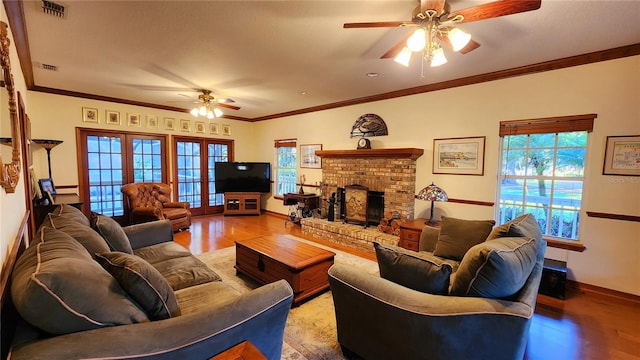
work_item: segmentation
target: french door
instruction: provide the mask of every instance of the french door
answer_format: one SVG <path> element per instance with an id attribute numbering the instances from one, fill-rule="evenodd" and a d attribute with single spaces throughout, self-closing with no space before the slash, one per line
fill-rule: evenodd
<path id="1" fill-rule="evenodd" d="M 233 140 L 209 139 L 173 136 L 174 162 L 175 166 L 174 173 L 174 190 L 178 201 L 186 201 L 190 203 L 192 215 L 214 214 L 223 212 L 223 194 L 215 194 L 215 162 L 226 162 L 233 161 Z"/>
<path id="2" fill-rule="evenodd" d="M 167 182 L 166 136 L 131 133 L 124 133 L 105 130 L 77 129 L 79 166 L 79 178 L 81 197 L 84 202 L 84 208 L 112 217 L 120 223 L 126 224 L 128 211 L 120 188 L 125 184 L 133 182 Z"/>

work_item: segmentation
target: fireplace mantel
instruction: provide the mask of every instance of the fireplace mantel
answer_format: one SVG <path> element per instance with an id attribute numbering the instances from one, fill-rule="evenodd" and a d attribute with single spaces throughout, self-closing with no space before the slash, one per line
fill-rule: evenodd
<path id="1" fill-rule="evenodd" d="M 316 155 L 325 158 L 396 158 L 394 159 L 408 158 L 412 160 L 416 160 L 424 153 L 424 149 L 414 148 L 391 148 L 389 149 L 368 149 L 346 150 L 319 150 L 315 152 Z"/>

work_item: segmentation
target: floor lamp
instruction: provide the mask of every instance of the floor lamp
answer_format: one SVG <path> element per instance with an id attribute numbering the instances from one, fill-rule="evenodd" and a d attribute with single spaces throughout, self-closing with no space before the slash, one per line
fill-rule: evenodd
<path id="1" fill-rule="evenodd" d="M 51 165 L 51 161 L 50 156 L 51 149 L 60 144 L 64 141 L 60 140 L 40 139 L 32 139 L 31 141 L 44 147 L 47 153 L 48 166 L 48 170 L 49 178 L 52 179 Z"/>

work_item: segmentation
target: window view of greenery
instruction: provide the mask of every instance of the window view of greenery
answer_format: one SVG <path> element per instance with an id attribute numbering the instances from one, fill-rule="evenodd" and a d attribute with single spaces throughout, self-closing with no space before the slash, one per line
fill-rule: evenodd
<path id="1" fill-rule="evenodd" d="M 160 140 L 138 139 L 133 139 L 132 143 L 133 151 L 133 166 L 134 182 L 162 182 L 162 167 L 161 154 L 162 152 Z"/>
<path id="2" fill-rule="evenodd" d="M 296 193 L 297 165 L 297 147 L 277 147 L 277 165 L 276 188 L 277 190 L 276 195 L 283 195 L 287 193 Z"/>
<path id="3" fill-rule="evenodd" d="M 573 132 L 504 136 L 502 147 L 502 162 L 499 186 L 499 223 L 503 223 L 526 213 L 532 213 L 536 218 L 544 235 L 577 241 L 583 188 L 587 135 L 586 131 Z"/>
<path id="4" fill-rule="evenodd" d="M 181 202 L 185 201 L 190 203 L 191 207 L 198 208 L 202 206 L 201 198 L 202 188 L 200 181 L 202 176 L 201 171 L 201 164 L 200 159 L 201 147 L 199 143 L 193 142 L 183 142 L 179 141 L 177 144 L 177 150 L 176 154 L 177 164 L 176 164 L 178 179 L 177 177 L 178 187 L 177 199 Z"/>
<path id="5" fill-rule="evenodd" d="M 91 210 L 107 216 L 120 216 L 124 214 L 123 203 L 123 196 L 120 189 L 123 184 L 122 146 L 121 139 L 117 137 L 97 136 L 87 136 L 87 155 L 90 202 L 90 206 Z"/>

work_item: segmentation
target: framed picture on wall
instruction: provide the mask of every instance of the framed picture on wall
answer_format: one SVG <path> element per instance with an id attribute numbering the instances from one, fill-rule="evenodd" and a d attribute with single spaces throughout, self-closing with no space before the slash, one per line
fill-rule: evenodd
<path id="1" fill-rule="evenodd" d="M 141 123 L 140 114 L 134 113 L 128 113 L 127 116 L 127 125 L 133 127 L 141 127 Z"/>
<path id="2" fill-rule="evenodd" d="M 190 121 L 186 119 L 181 119 L 180 122 L 180 127 L 181 131 L 186 132 L 190 132 L 191 130 L 190 125 Z"/>
<path id="3" fill-rule="evenodd" d="M 120 116 L 120 112 L 116 111 L 108 110 L 105 111 L 106 118 L 105 122 L 109 125 L 120 125 L 121 123 Z"/>
<path id="4" fill-rule="evenodd" d="M 640 135 L 634 135 L 632 136 L 607 136 L 603 169 L 603 175 L 638 176 L 640 176 Z"/>
<path id="5" fill-rule="evenodd" d="M 195 124 L 195 128 L 197 133 L 206 133 L 206 127 L 204 122 L 196 122 Z"/>
<path id="6" fill-rule="evenodd" d="M 98 110 L 99 109 L 93 108 L 84 107 L 82 108 L 83 118 L 83 122 L 94 123 L 99 123 Z"/>
<path id="7" fill-rule="evenodd" d="M 321 163 L 321 158 L 315 155 L 315 151 L 322 150 L 322 144 L 307 144 L 303 145 L 300 145 L 300 168 L 315 168 L 319 169 L 322 168 Z"/>
<path id="8" fill-rule="evenodd" d="M 165 129 L 168 130 L 174 130 L 175 128 L 175 119 L 173 118 L 165 117 L 164 119 L 165 125 Z"/>
<path id="9" fill-rule="evenodd" d="M 149 128 L 157 128 L 158 126 L 158 120 L 157 116 L 153 115 L 146 115 L 146 127 Z"/>
<path id="10" fill-rule="evenodd" d="M 44 194 L 48 192 L 54 196 L 56 195 L 56 191 L 55 187 L 51 178 L 41 178 L 43 179 L 39 179 L 39 186 L 41 190 L 41 193 Z"/>
<path id="11" fill-rule="evenodd" d="M 209 126 L 209 130 L 210 134 L 215 134 L 216 136 L 219 132 L 219 127 L 217 123 L 210 123 Z"/>
<path id="12" fill-rule="evenodd" d="M 478 175 L 482 176 L 484 172 L 485 135 L 478 137 L 470 137 L 452 138 L 434 139 L 433 146 L 433 174 Z"/>
<path id="13" fill-rule="evenodd" d="M 229 125 L 222 125 L 222 134 L 226 136 L 230 136 L 231 134 L 231 126 Z"/>

